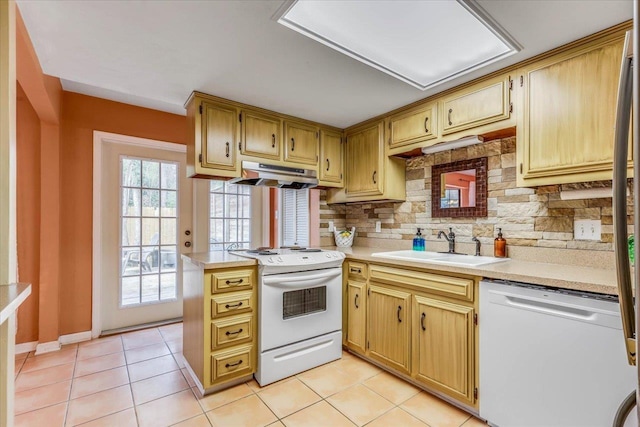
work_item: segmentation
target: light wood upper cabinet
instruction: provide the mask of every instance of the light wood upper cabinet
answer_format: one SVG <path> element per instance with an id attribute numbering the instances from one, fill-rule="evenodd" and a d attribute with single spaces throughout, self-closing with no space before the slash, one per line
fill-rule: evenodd
<path id="1" fill-rule="evenodd" d="M 563 183 L 611 179 L 617 93 L 623 47 L 624 33 L 620 32 L 619 36 L 599 41 L 556 55 L 534 64 L 522 70 L 519 80 L 522 107 L 518 116 L 517 134 L 518 139 L 517 150 L 518 165 L 517 184 L 521 186 L 559 184 Z M 632 149 L 629 153 L 629 173 L 631 174 Z"/>
<path id="2" fill-rule="evenodd" d="M 389 132 L 388 143 L 390 148 L 394 148 L 404 146 L 415 142 L 426 141 L 438 137 L 437 116 L 437 108 L 435 104 L 429 104 L 418 109 L 403 113 L 393 116 L 388 119 L 388 128 Z"/>
<path id="3" fill-rule="evenodd" d="M 285 160 L 290 162 L 316 165 L 318 162 L 318 151 L 319 129 L 314 126 L 302 123 L 292 122 L 285 122 Z"/>
<path id="4" fill-rule="evenodd" d="M 347 345 L 350 349 L 359 353 L 364 354 L 366 350 L 366 302 L 367 298 L 366 291 L 366 282 L 348 280 L 347 285 L 347 303 L 348 307 L 347 340 Z"/>
<path id="5" fill-rule="evenodd" d="M 281 134 L 282 124 L 282 120 L 278 117 L 247 110 L 242 110 L 242 142 L 241 151 L 243 155 L 278 160 L 280 159 Z"/>
<path id="6" fill-rule="evenodd" d="M 322 129 L 320 131 L 320 160 L 318 165 L 319 171 L 319 180 L 326 184 L 333 183 L 337 186 L 342 186 L 343 182 L 343 150 L 342 137 L 341 133 Z"/>
<path id="7" fill-rule="evenodd" d="M 382 194 L 383 190 L 383 179 L 382 175 L 383 171 L 383 122 L 380 122 L 347 136 L 346 147 L 346 187 L 347 197 Z"/>
<path id="8" fill-rule="evenodd" d="M 202 103 L 202 135 L 203 141 L 201 166 L 205 168 L 236 170 L 237 116 L 237 110 L 232 107 L 226 106 L 204 101 Z"/>
<path id="9" fill-rule="evenodd" d="M 446 135 L 487 124 L 509 119 L 511 114 L 512 107 L 510 99 L 510 94 L 512 85 L 510 77 L 506 75 L 484 81 L 444 97 L 441 101 L 442 135 Z"/>
<path id="10" fill-rule="evenodd" d="M 409 373 L 410 328 L 411 324 L 410 309 L 410 293 L 401 290 L 380 285 L 372 282 L 369 286 L 368 295 L 368 332 L 368 346 L 369 356 L 401 372 Z"/>
<path id="11" fill-rule="evenodd" d="M 412 363 L 413 376 L 427 385 L 464 403 L 474 405 L 475 400 L 474 395 L 474 308 L 438 300 L 419 295 L 414 295 L 413 310 L 413 337 L 414 341 Z"/>

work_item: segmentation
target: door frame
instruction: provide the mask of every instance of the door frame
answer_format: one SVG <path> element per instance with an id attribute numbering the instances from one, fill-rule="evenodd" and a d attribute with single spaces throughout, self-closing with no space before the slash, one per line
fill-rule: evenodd
<path id="1" fill-rule="evenodd" d="M 106 132 L 93 130 L 93 191 L 92 238 L 93 242 L 92 247 L 92 321 L 91 332 L 92 338 L 97 338 L 102 331 L 101 304 L 102 283 L 101 278 L 102 271 L 101 266 L 102 254 L 101 209 L 102 163 L 102 149 L 104 144 L 112 143 L 164 150 L 182 153 L 186 153 L 186 145 Z"/>

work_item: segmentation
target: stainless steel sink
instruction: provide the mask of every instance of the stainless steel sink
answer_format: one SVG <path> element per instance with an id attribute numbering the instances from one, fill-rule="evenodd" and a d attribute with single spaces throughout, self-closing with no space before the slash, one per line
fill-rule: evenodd
<path id="1" fill-rule="evenodd" d="M 509 260 L 508 258 L 498 258 L 483 256 L 475 256 L 460 254 L 454 254 L 437 252 L 404 250 L 405 251 L 396 251 L 372 253 L 373 257 L 396 259 L 418 262 L 434 263 L 459 266 L 467 266 L 472 267 L 502 262 Z"/>

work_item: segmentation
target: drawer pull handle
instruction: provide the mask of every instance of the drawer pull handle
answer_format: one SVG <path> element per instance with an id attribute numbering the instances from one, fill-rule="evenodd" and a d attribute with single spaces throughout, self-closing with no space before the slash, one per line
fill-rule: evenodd
<path id="1" fill-rule="evenodd" d="M 228 331 L 224 334 L 228 336 L 232 335 L 236 335 L 244 331 L 243 330 L 241 327 L 239 330 L 233 332 L 229 331 Z"/>
<path id="2" fill-rule="evenodd" d="M 230 155 L 230 143 L 228 142 L 226 142 L 226 157 L 228 158 Z"/>
<path id="3" fill-rule="evenodd" d="M 426 331 L 426 326 L 425 328 L 424 322 L 426 315 L 424 312 L 421 315 L 421 327 L 423 331 Z"/>
<path id="4" fill-rule="evenodd" d="M 275 148 L 275 134 L 272 134 L 272 148 Z"/>
<path id="5" fill-rule="evenodd" d="M 327 165 L 326 171 L 329 171 L 330 169 L 330 159 L 326 159 Z"/>
<path id="6" fill-rule="evenodd" d="M 452 121 L 452 116 L 451 118 L 453 110 L 451 109 L 449 109 L 448 112 L 448 124 L 451 126 L 453 124 Z"/>
<path id="7" fill-rule="evenodd" d="M 429 117 L 427 117 L 429 116 L 425 117 L 424 124 L 425 133 L 429 133 L 428 127 L 428 123 Z"/>
<path id="8" fill-rule="evenodd" d="M 359 308 L 358 301 L 359 296 L 360 295 L 356 294 L 354 300 L 354 304 L 356 309 Z"/>
<path id="9" fill-rule="evenodd" d="M 229 364 L 231 363 L 229 363 L 225 364 L 225 367 L 228 368 L 237 366 L 243 363 L 242 359 L 237 362 Z"/>
<path id="10" fill-rule="evenodd" d="M 239 279 L 237 280 L 226 280 L 225 284 L 226 283 L 228 285 L 232 285 L 239 284 L 243 283 L 243 279 Z"/>
<path id="11" fill-rule="evenodd" d="M 376 179 L 377 171 L 374 171 L 372 175 L 372 179 L 374 184 L 378 184 L 377 183 Z"/>
<path id="12" fill-rule="evenodd" d="M 402 307 L 400 306 L 398 306 L 397 311 L 397 318 L 399 323 L 403 322 L 402 321 L 401 317 L 400 319 L 400 314 Z"/>
<path id="13" fill-rule="evenodd" d="M 350 268 L 350 272 L 353 273 L 360 273 L 362 272 L 360 268 L 352 268 L 354 267 Z"/>
<path id="14" fill-rule="evenodd" d="M 227 309 L 233 308 L 237 308 L 243 305 L 243 302 L 239 302 L 235 304 L 226 304 L 225 307 Z"/>
<path id="15" fill-rule="evenodd" d="M 291 151 L 294 151 L 295 149 L 295 139 L 293 138 L 291 138 Z"/>

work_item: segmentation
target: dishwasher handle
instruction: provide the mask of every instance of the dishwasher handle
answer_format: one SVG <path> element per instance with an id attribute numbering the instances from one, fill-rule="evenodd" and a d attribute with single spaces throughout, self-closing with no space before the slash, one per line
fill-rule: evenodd
<path id="1" fill-rule="evenodd" d="M 547 315 L 551 315 L 577 321 L 595 324 L 616 329 L 620 329 L 620 321 L 618 315 L 604 312 L 573 304 L 546 298 L 540 298 L 532 296 L 500 291 L 496 290 L 490 290 L 489 295 L 490 303 L 502 305 L 518 309 L 527 310 Z"/>

